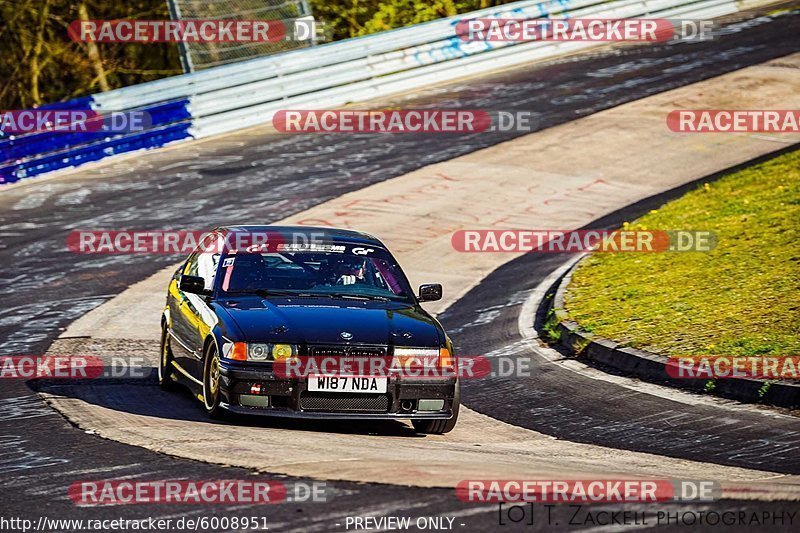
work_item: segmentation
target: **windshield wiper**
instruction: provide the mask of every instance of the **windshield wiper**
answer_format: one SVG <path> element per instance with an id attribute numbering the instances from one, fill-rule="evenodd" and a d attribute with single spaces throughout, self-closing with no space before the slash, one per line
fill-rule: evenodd
<path id="1" fill-rule="evenodd" d="M 227 294 L 254 294 L 263 297 L 291 297 L 298 296 L 298 293 L 287 291 L 276 290 L 266 289 L 244 289 L 242 290 L 226 291 Z"/>
<path id="2" fill-rule="evenodd" d="M 390 298 L 382 296 L 374 295 L 359 295 L 344 293 L 325 293 L 325 295 L 334 298 L 350 299 L 359 300 L 370 300 L 387 301 L 391 301 Z"/>

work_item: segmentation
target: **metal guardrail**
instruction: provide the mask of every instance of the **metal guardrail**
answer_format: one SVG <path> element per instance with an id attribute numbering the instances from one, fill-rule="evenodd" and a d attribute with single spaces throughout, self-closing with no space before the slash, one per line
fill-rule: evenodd
<path id="1" fill-rule="evenodd" d="M 542 17 L 607 18 L 653 17 L 666 18 L 709 18 L 737 12 L 736 0 L 550 0 L 543 2 L 527 0 L 413 26 L 260 58 L 115 90 L 44 107 L 64 109 L 93 109 L 100 112 L 140 110 L 150 113 L 152 120 L 149 128 L 140 132 L 112 135 L 105 133 L 40 133 L 0 138 L 0 185 L 133 151 L 160 147 L 171 143 L 206 137 L 269 122 L 278 110 L 290 108 L 314 108 L 337 107 L 350 103 L 407 91 L 419 87 L 564 54 L 603 44 L 588 42 L 465 42 L 456 33 L 456 23 L 469 18 L 538 18 Z"/>

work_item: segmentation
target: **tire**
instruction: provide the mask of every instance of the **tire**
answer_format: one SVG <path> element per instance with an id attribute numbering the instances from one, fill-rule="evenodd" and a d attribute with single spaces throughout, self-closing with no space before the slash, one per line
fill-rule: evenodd
<path id="1" fill-rule="evenodd" d="M 444 434 L 453 430 L 457 423 L 460 406 L 460 383 L 456 383 L 452 409 L 453 415 L 450 419 L 444 420 L 412 420 L 413 426 L 418 433 L 431 434 Z"/>
<path id="2" fill-rule="evenodd" d="M 162 324 L 162 330 L 160 348 L 160 358 L 158 368 L 158 384 L 161 389 L 167 391 L 173 391 L 178 388 L 175 380 L 173 379 L 175 370 L 172 365 L 173 356 L 171 348 L 170 338 L 167 329 L 166 324 Z"/>
<path id="3" fill-rule="evenodd" d="M 202 389 L 203 402 L 206 412 L 210 418 L 219 420 L 225 418 L 226 413 L 225 409 L 220 406 L 220 390 L 219 355 L 216 347 L 216 343 L 211 342 L 207 348 L 203 363 L 203 385 Z"/>

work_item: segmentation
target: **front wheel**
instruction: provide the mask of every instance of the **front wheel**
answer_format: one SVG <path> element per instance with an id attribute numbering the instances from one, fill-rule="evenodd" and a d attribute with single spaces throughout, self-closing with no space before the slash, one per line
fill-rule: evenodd
<path id="1" fill-rule="evenodd" d="M 412 420 L 413 426 L 418 433 L 433 434 L 444 434 L 453 430 L 456 425 L 459 413 L 460 405 L 460 383 L 456 383 L 452 409 L 453 415 L 450 419 L 444 420 Z"/>
<path id="2" fill-rule="evenodd" d="M 203 401 L 205 409 L 210 418 L 217 419 L 224 418 L 225 411 L 220 405 L 220 368 L 219 355 L 215 343 L 211 342 L 208 347 L 204 359 L 203 384 Z"/>

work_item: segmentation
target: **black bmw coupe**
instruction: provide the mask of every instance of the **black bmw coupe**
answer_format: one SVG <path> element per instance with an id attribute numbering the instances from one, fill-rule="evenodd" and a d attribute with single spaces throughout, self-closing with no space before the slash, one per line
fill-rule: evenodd
<path id="1" fill-rule="evenodd" d="M 408 419 L 419 433 L 447 433 L 455 426 L 459 411 L 460 389 L 452 343 L 437 320 L 420 307 L 420 302 L 442 299 L 441 284 L 421 285 L 416 296 L 398 263 L 380 241 L 366 233 L 328 228 L 261 226 L 230 226 L 211 230 L 170 280 L 162 321 L 159 382 L 166 390 L 178 383 L 188 386 L 202 402 L 210 417 L 221 417 L 228 412 L 301 418 Z"/>

